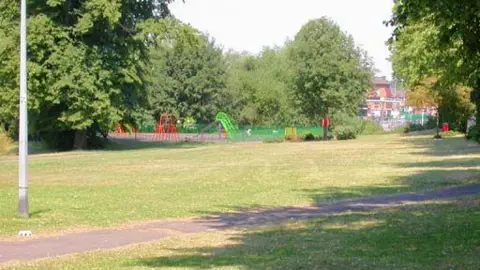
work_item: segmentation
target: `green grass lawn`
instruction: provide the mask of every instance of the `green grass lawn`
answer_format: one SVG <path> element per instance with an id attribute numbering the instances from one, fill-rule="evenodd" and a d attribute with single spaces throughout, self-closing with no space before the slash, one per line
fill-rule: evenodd
<path id="1" fill-rule="evenodd" d="M 480 269 L 480 197 L 471 197 L 451 201 L 431 202 L 366 213 L 352 213 L 334 216 L 308 221 L 289 223 L 246 231 L 230 231 L 173 237 L 157 243 L 144 244 L 106 252 L 95 252 L 35 262 L 28 264 L 11 266 L 15 269 L 252 269 L 387 269 L 395 270 L 400 269 L 437 269 Z"/>
<path id="2" fill-rule="evenodd" d="M 480 149 L 477 145 L 458 138 L 435 141 L 428 138 L 403 138 L 397 135 L 385 135 L 344 142 L 335 141 L 331 142 L 266 144 L 185 145 L 164 147 L 156 145 L 126 146 L 104 151 L 33 155 L 30 159 L 30 193 L 31 219 L 25 220 L 17 216 L 17 161 L 15 156 L 0 157 L 0 239 L 15 235 L 21 229 L 30 229 L 37 235 L 74 229 L 114 226 L 133 221 L 196 216 L 248 207 L 272 207 L 309 204 L 316 201 L 325 202 L 348 198 L 426 189 L 477 181 L 480 177 Z"/>

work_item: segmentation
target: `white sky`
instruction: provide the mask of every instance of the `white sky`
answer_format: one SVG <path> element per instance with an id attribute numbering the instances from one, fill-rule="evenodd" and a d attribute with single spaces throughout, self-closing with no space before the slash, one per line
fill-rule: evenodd
<path id="1" fill-rule="evenodd" d="M 282 45 L 287 38 L 293 38 L 303 25 L 311 19 L 327 16 L 339 24 L 342 29 L 352 35 L 358 44 L 368 51 L 369 55 L 374 59 L 378 74 L 390 78 L 392 71 L 390 62 L 385 59 L 389 57 L 389 52 L 385 43 L 390 36 L 391 30 L 384 26 L 383 21 L 389 20 L 394 0 L 242 0 L 184 0 L 177 0 L 170 7 L 172 12 L 177 18 L 210 35 L 216 39 L 217 43 L 228 49 L 258 53 L 265 46 Z"/>

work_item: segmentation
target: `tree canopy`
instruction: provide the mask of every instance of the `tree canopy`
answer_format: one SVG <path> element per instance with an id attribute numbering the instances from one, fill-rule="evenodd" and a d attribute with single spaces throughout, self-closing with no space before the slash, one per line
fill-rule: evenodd
<path id="1" fill-rule="evenodd" d="M 48 1 L 28 1 L 28 16 L 29 34 L 28 39 L 29 103 L 30 126 L 32 133 L 48 135 L 70 138 L 68 145 L 74 142 L 71 134 L 94 127 L 108 131 L 112 123 L 125 119 L 132 121 L 143 112 L 138 111 L 146 101 L 146 91 L 144 85 L 145 66 L 148 61 L 148 35 L 141 35 L 144 27 L 169 14 L 167 5 L 171 0 L 130 1 L 90 0 L 50 0 Z M 0 93 L 0 121 L 12 128 L 16 127 L 18 97 L 19 41 L 18 31 L 19 19 L 19 6 L 17 0 L 1 0 L 0 5 Z"/>
<path id="2" fill-rule="evenodd" d="M 434 77 L 436 82 L 432 94 L 439 97 L 440 116 L 444 122 L 455 123 L 454 128 L 463 130 L 474 109 L 468 98 L 470 96 L 472 102 L 479 104 L 480 78 L 480 71 L 478 67 L 480 63 L 478 32 L 480 28 L 478 21 L 480 8 L 476 1 L 434 1 L 404 0 L 395 2 L 394 15 L 389 24 L 395 27 L 394 34 L 390 42 L 393 55 L 392 57 L 394 72 L 411 90 L 420 87 L 425 87 L 424 81 Z"/>
<path id="3" fill-rule="evenodd" d="M 213 121 L 222 104 L 222 93 L 225 89 L 226 79 L 226 64 L 221 49 L 216 46 L 214 40 L 206 36 L 189 26 L 177 21 L 173 27 L 179 28 L 175 31 L 169 30 L 174 34 L 165 39 L 156 47 L 151 50 L 150 57 L 152 64 L 152 70 L 149 75 L 149 82 L 148 86 L 152 109 L 155 117 L 163 113 L 170 113 L 182 118 L 190 116 L 201 122 L 209 122 Z"/>
<path id="4" fill-rule="evenodd" d="M 316 118 L 329 112 L 341 111 L 350 115 L 358 114 L 359 105 L 364 102 L 367 91 L 372 85 L 372 64 L 365 52 L 354 43 L 353 37 L 343 32 L 337 24 L 326 18 L 321 18 L 307 23 L 296 36 L 290 47 L 290 57 L 294 65 L 294 89 L 296 97 L 301 103 L 303 112 L 310 117 Z"/>
<path id="5" fill-rule="evenodd" d="M 355 44 L 352 37 L 343 32 L 335 23 L 325 18 L 314 20 L 304 26 L 293 41 L 287 41 L 283 46 L 265 49 L 256 55 L 229 51 L 225 52 L 208 36 L 169 15 L 168 5 L 172 0 L 131 1 L 127 0 L 51 0 L 28 2 L 29 16 L 28 57 L 30 134 L 50 142 L 52 147 L 70 150 L 78 138 L 94 139 L 99 133 L 106 134 L 118 124 L 128 124 L 137 128 L 153 124 L 160 114 L 170 113 L 187 122 L 210 123 L 219 111 L 228 112 L 240 125 L 281 126 L 319 124 L 319 116 L 328 111 L 350 116 L 358 115 L 359 105 L 364 102 L 367 90 L 371 87 L 372 64 L 366 53 Z M 0 124 L 8 129 L 11 135 L 16 132 L 18 123 L 18 102 L 19 38 L 18 34 L 19 8 L 16 0 L 2 0 L 0 4 L 0 113 Z"/>

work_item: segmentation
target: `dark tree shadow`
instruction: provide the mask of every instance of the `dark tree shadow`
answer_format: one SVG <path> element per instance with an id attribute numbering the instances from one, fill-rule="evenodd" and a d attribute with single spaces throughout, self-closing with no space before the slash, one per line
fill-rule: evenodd
<path id="1" fill-rule="evenodd" d="M 405 176 L 393 178 L 390 185 L 351 186 L 347 187 L 330 187 L 311 189 L 292 190 L 295 192 L 300 192 L 310 197 L 314 203 L 309 207 L 288 207 L 273 209 L 258 205 L 245 205 L 236 207 L 234 214 L 224 214 L 217 212 L 200 212 L 208 220 L 214 223 L 216 228 L 223 229 L 242 226 L 265 225 L 292 219 L 305 219 L 314 218 L 325 215 L 340 214 L 346 211 L 360 211 L 365 212 L 416 202 L 420 202 L 437 199 L 446 199 L 480 193 L 480 157 L 476 157 L 480 154 L 480 147 L 476 146 L 472 149 L 464 147 L 466 143 L 462 138 L 449 138 L 446 144 L 435 142 L 431 139 L 425 140 L 413 140 L 411 143 L 413 147 L 421 147 L 427 150 L 422 154 L 440 153 L 446 149 L 454 148 L 458 148 L 464 157 L 456 159 L 451 159 L 446 162 L 438 161 L 430 162 L 400 163 L 396 165 L 400 168 L 421 168 L 418 172 Z M 422 189 L 426 192 L 411 193 Z"/>
<path id="2" fill-rule="evenodd" d="M 480 171 L 480 156 L 478 157 L 457 158 L 453 160 L 449 160 L 448 162 L 442 161 L 418 162 L 420 163 L 408 163 L 400 164 L 397 166 L 404 168 L 456 168 L 463 167 L 478 168 Z"/>
<path id="3" fill-rule="evenodd" d="M 185 248 L 173 250 L 177 255 L 136 259 L 124 266 L 153 268 L 186 267 L 197 269 L 236 267 L 243 269 L 477 269 L 480 263 L 476 257 L 480 243 L 480 218 L 478 205 L 470 205 L 460 201 L 438 205 L 409 205 L 391 210 L 372 213 L 352 213 L 336 215 L 305 222 L 291 222 L 278 226 L 253 230 L 246 233 L 233 233 L 224 237 L 228 244 L 220 243 L 198 248 Z"/>
<path id="4" fill-rule="evenodd" d="M 107 143 L 105 148 L 100 150 L 107 151 L 122 151 L 137 150 L 160 149 L 191 149 L 203 146 L 209 145 L 208 143 L 186 142 L 168 143 L 170 142 L 153 142 L 141 141 L 130 139 L 116 139 L 114 140 L 109 140 Z"/>
<path id="5" fill-rule="evenodd" d="M 472 141 L 468 141 L 464 138 L 454 137 L 456 138 L 447 138 L 440 140 L 436 140 L 428 138 L 417 139 L 409 140 L 409 144 L 411 144 L 412 148 L 425 151 L 417 151 L 412 153 L 417 155 L 438 156 L 466 156 L 474 154 L 480 154 L 480 144 Z"/>
<path id="6" fill-rule="evenodd" d="M 229 214 L 205 213 L 206 217 L 195 220 L 198 231 L 215 230 L 237 230 L 226 239 L 227 244 L 211 245 L 198 248 L 187 248 L 171 250 L 178 255 L 135 259 L 125 266 L 154 268 L 183 267 L 199 269 L 237 267 L 244 269 L 480 269 L 478 257 L 480 250 L 480 169 L 478 165 L 480 149 L 477 145 L 472 146 L 454 137 L 448 144 L 431 140 L 411 140 L 412 147 L 420 149 L 416 154 L 430 156 L 463 156 L 446 162 L 420 162 L 409 164 L 399 163 L 399 168 L 421 168 L 418 172 L 409 176 L 392 179 L 395 186 L 354 186 L 346 188 L 334 187 L 315 189 L 293 190 L 309 195 L 315 203 L 308 207 L 289 207 L 270 209 L 258 205 L 237 207 L 237 212 Z M 412 190 L 428 190 L 413 193 Z M 250 230 L 238 232 L 241 228 Z"/>

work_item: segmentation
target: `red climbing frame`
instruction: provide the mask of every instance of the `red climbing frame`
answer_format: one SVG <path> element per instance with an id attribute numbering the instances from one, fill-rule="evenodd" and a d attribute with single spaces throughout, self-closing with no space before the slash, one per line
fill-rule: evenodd
<path id="1" fill-rule="evenodd" d="M 159 121 L 156 127 L 155 131 L 154 140 L 159 141 L 169 141 L 178 142 L 179 138 L 178 131 L 176 127 L 176 118 L 172 115 L 165 113 L 160 116 Z"/>
<path id="2" fill-rule="evenodd" d="M 119 136 L 126 136 L 127 134 L 127 133 L 123 125 L 121 124 L 117 124 L 116 128 L 115 129 L 115 134 Z"/>

